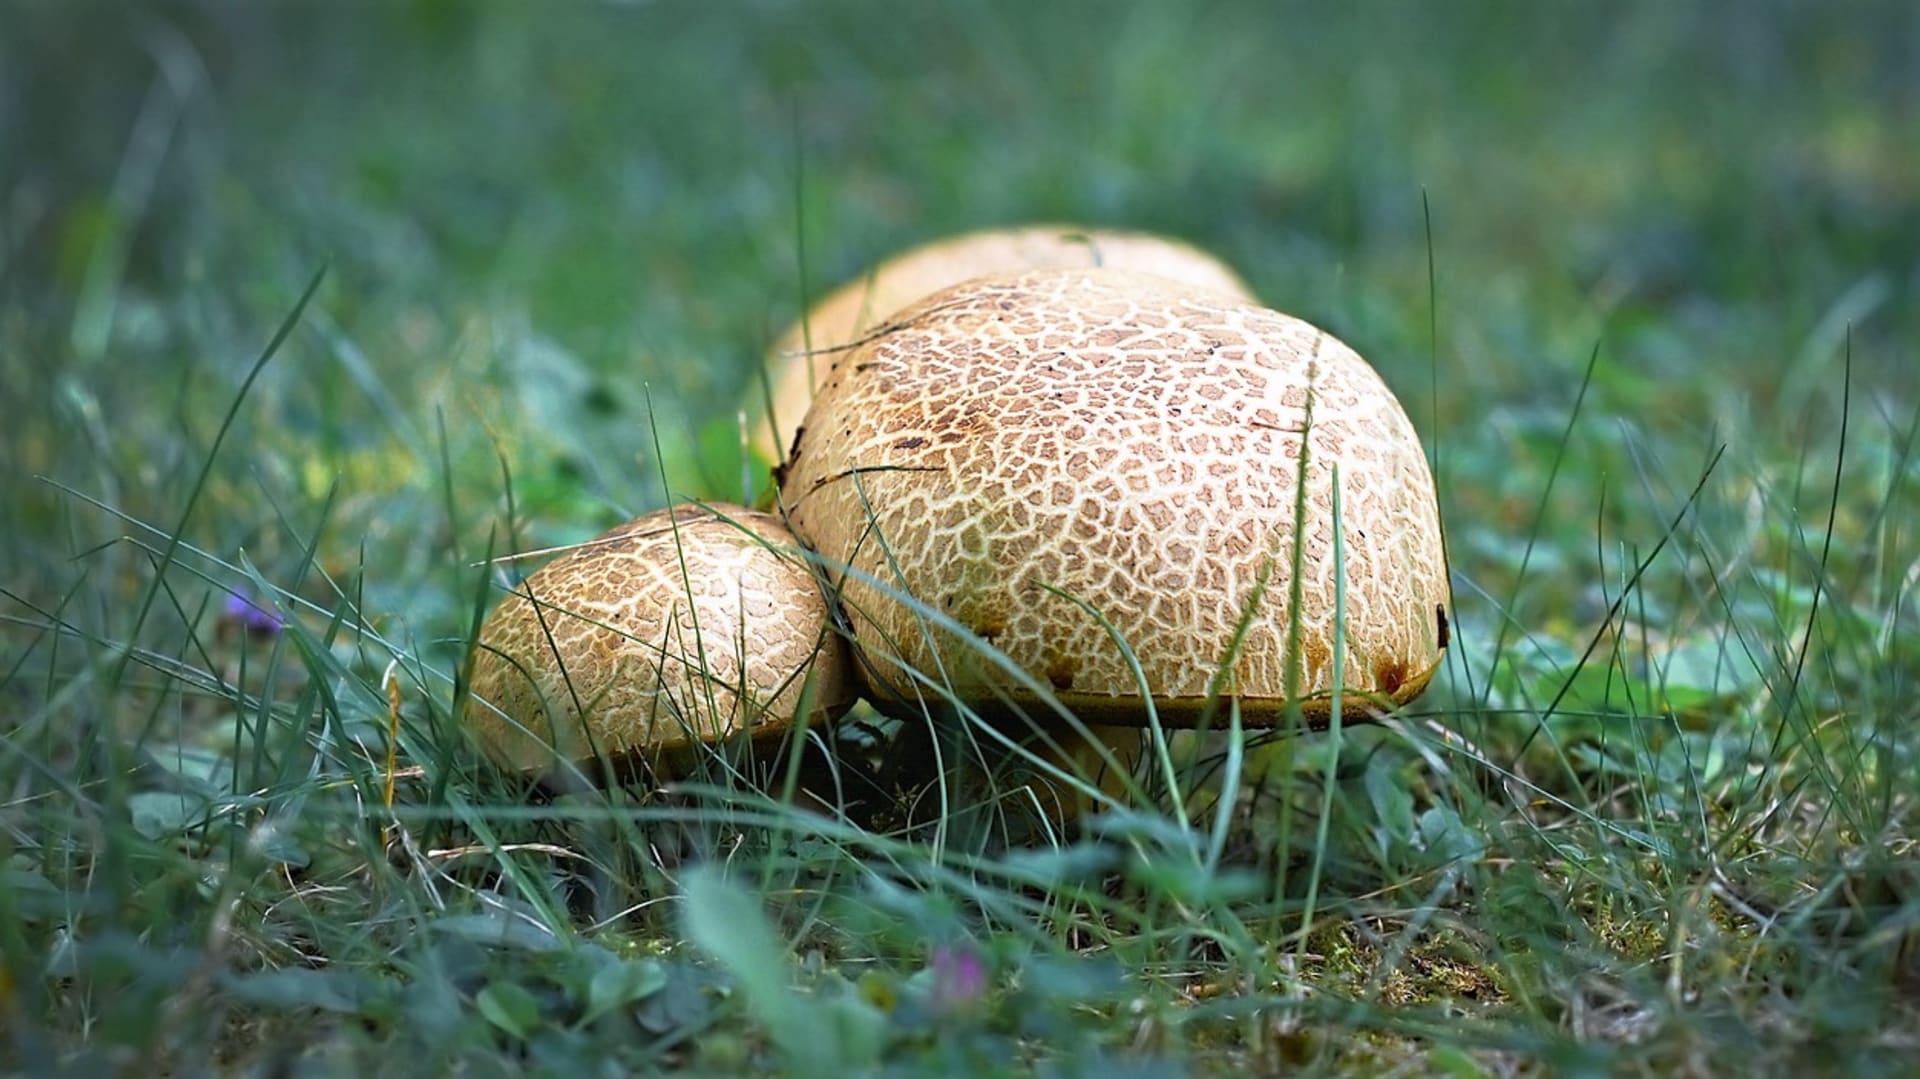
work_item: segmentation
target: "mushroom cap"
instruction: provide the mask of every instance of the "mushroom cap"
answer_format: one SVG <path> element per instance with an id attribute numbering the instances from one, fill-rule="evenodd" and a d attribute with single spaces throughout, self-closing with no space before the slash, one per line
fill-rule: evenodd
<path id="1" fill-rule="evenodd" d="M 854 698 L 845 640 L 830 628 L 828 603 L 789 531 L 778 518 L 739 506 L 686 506 L 648 513 L 589 541 L 536 571 L 489 615 L 477 643 L 465 721 L 488 756 L 510 769 L 545 772 L 564 762 L 589 762 L 599 752 L 676 774 L 695 759 L 694 747 L 750 731 L 754 740 L 786 733 L 804 704 L 813 716 L 836 717 Z"/>
<path id="2" fill-rule="evenodd" d="M 1081 269 L 981 278 L 932 296 L 896 316 L 896 328 L 840 355 L 822 385 L 783 473 L 781 495 L 792 526 L 836 572 L 863 674 L 878 701 L 915 697 L 909 668 L 984 713 L 1030 712 L 1044 701 L 985 658 L 979 646 L 922 613 L 943 615 L 996 649 L 1089 723 L 1143 723 L 1140 683 L 1107 629 L 1071 596 L 1096 609 L 1134 652 L 1161 719 L 1171 726 L 1197 723 L 1212 692 L 1238 696 L 1246 725 L 1274 725 L 1285 715 L 1296 532 L 1299 540 L 1298 703 L 1310 721 L 1326 716 L 1334 696 L 1335 581 L 1333 487 L 1340 481 L 1346 599 L 1343 707 L 1358 719 L 1414 698 L 1434 675 L 1446 644 L 1447 579 L 1434 487 L 1414 426 L 1381 378 L 1348 346 L 1303 321 L 1215 292 L 1125 270 Z M 1296 516 L 1296 491 L 1304 476 L 1304 515 Z"/>
<path id="3" fill-rule="evenodd" d="M 913 248 L 830 293 L 782 335 L 768 358 L 768 376 L 771 381 L 772 418 L 765 417 L 765 401 L 756 383 L 748 413 L 762 418 L 749 426 L 750 451 L 759 459 L 772 464 L 784 458 L 815 389 L 840 351 L 883 325 L 894 312 L 932 293 L 983 275 L 1043 269 L 1105 266 L 1149 272 L 1244 299 L 1253 298 L 1245 283 L 1223 262 L 1186 243 L 1148 233 L 1040 224 L 960 234 Z"/>

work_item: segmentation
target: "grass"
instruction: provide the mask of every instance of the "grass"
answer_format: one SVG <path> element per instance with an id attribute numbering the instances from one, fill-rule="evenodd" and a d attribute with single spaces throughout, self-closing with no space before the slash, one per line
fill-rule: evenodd
<path id="1" fill-rule="evenodd" d="M 686 1068 L 710 1072 L 1894 1072 L 1920 1056 L 1920 854 L 1914 847 L 1920 572 L 1916 268 L 1920 167 L 1910 149 L 1916 16 L 1897 3 L 1435 9 L 1139 6 L 1100 18 L 1027 4 L 761 6 L 732 20 L 673 5 L 530 8 L 433 2 L 249 12 L 182 0 L 143 8 L 10 4 L 0 48 L 0 1043 L 12 1068 L 418 1072 Z M 1434 454 L 1456 583 L 1455 646 L 1441 684 L 1391 723 L 1250 746 L 1232 765 L 1235 802 L 1186 826 L 1157 803 L 1110 815 L 1085 839 L 982 851 L 801 814 L 722 778 L 665 800 L 635 788 L 540 799 L 481 765 L 452 720 L 464 647 L 499 588 L 489 556 L 573 542 L 673 497 L 738 498 L 746 484 L 735 417 L 762 349 L 802 303 L 892 250 L 954 229 L 1034 218 L 1160 228 L 1222 254 L 1271 302 L 1352 342 L 1397 390 Z M 275 632 L 226 600 L 236 592 L 276 617 Z"/>

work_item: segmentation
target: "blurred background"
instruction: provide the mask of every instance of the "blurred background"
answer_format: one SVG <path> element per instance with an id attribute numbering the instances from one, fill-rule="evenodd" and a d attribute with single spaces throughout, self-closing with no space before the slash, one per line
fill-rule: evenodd
<path id="1" fill-rule="evenodd" d="M 1459 570 L 1492 588 L 1510 570 L 1590 355 L 1600 350 L 1573 451 L 1584 466 L 1553 488 L 1576 564 L 1592 530 L 1665 515 L 1719 442 L 1732 446 L 1729 497 L 1799 463 L 1836 429 L 1841 349 L 1849 333 L 1868 426 L 1891 440 L 1913 389 L 1920 249 L 1920 17 L 1911 4 L 1458 5 L 1134 4 L 1101 10 L 1021 3 L 482 4 L 421 0 L 384 4 L 9 1 L 0 38 L 0 361 L 9 431 L 0 441 L 7 524 L 20 565 L 89 552 L 126 528 L 60 484 L 165 530 L 264 563 L 371 566 L 391 608 L 420 614 L 465 601 L 445 581 L 422 591 L 429 563 L 579 538 L 670 497 L 738 497 L 767 483 L 740 459 L 738 417 L 768 343 L 806 300 L 908 245 L 958 230 L 1043 219 L 1161 230 L 1217 251 L 1272 305 L 1326 326 L 1375 362 L 1436 453 Z M 324 266 L 326 282 L 244 403 L 197 496 L 200 471 L 249 369 L 310 278 Z M 65 569 L 18 586 L 44 599 L 72 583 Z M 1549 583 L 1534 593 L 1544 612 L 1579 599 Z M 1602 498 L 1606 477 L 1638 476 L 1629 498 Z"/>

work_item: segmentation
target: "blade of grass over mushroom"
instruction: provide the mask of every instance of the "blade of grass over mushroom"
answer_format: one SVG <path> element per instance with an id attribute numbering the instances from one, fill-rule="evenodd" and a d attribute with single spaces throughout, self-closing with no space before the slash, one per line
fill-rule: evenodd
<path id="1" fill-rule="evenodd" d="M 876 589 L 889 601 L 908 608 L 923 634 L 937 631 L 949 635 L 991 666 L 1015 688 L 1031 696 L 1037 704 L 1084 738 L 1089 737 L 1085 722 L 1059 700 L 1052 687 L 973 632 L 972 628 L 928 603 L 900 589 L 896 583 L 884 581 L 849 564 L 829 560 L 812 551 L 808 557 L 833 573 Z M 1018 743 L 982 719 L 954 690 L 951 678 L 942 671 L 924 672 L 897 659 L 898 651 L 883 650 L 876 654 L 889 660 L 913 687 L 929 691 L 968 719 L 966 727 L 1012 751 Z M 1076 785 L 1084 782 L 1053 763 L 1038 759 L 1034 763 L 1052 778 Z M 1112 801 L 1109 796 L 1087 789 L 1104 801 Z M 876 540 L 885 549 L 884 539 L 875 532 Z"/>
<path id="2" fill-rule="evenodd" d="M 1305 563 L 1305 530 L 1308 502 L 1308 475 L 1315 394 L 1313 372 L 1317 369 L 1310 362 L 1302 412 L 1302 427 L 1292 492 L 1292 529 L 1287 537 L 1289 566 L 1282 691 L 1284 700 L 1283 727 L 1285 734 L 1304 729 L 1307 724 L 1301 706 L 1301 687 L 1303 599 L 1303 570 Z M 1277 831 L 1282 843 L 1290 843 L 1293 837 L 1294 800 L 1283 798 Z M 1274 866 L 1273 894 L 1285 896 L 1289 869 L 1287 858 L 1276 858 Z M 1268 586 L 1275 561 L 1275 552 L 1269 550 L 1257 578 L 1256 591 L 1263 594 Z M 1283 940 L 1282 911 L 1276 907 L 1269 917 L 1268 939 Z M 1284 738 L 1280 750 L 1282 773 L 1292 772 L 1293 740 Z M 1235 636 L 1236 642 L 1243 637 L 1251 606 Z M 1334 698 L 1341 697 L 1344 687 L 1332 686 Z"/>
<path id="3" fill-rule="evenodd" d="M 1221 864 L 1230 835 L 1233 817 L 1238 809 L 1245 753 L 1245 733 L 1238 697 L 1229 699 L 1226 747 L 1222 775 L 1215 797 L 1214 818 L 1208 834 L 1203 863 L 1209 875 L 1216 872 Z"/>
<path id="4" fill-rule="evenodd" d="M 1057 587 L 1049 582 L 1042 581 L 1037 583 L 1041 589 L 1076 606 L 1096 622 L 1122 657 L 1138 690 L 1146 727 L 1150 733 L 1154 755 L 1162 770 L 1172 804 L 1173 817 L 1186 829 L 1188 819 L 1182 786 L 1173 761 L 1167 735 L 1160 721 L 1152 689 L 1135 653 L 1120 631 L 1100 609 L 1081 597 Z M 1137 799 L 1143 794 L 1130 773 L 1098 739 L 1091 739 L 1103 765 L 1124 773 L 1130 796 Z"/>
<path id="5" fill-rule="evenodd" d="M 1300 917 L 1300 929 L 1297 935 L 1298 952 L 1304 953 L 1316 910 L 1323 867 L 1326 859 L 1337 775 L 1337 767 L 1343 732 L 1343 695 L 1337 688 L 1345 685 L 1347 585 L 1340 474 L 1337 464 L 1332 471 L 1331 514 L 1335 600 L 1334 631 L 1332 638 L 1332 682 L 1336 690 L 1331 704 L 1327 735 L 1331 747 L 1321 782 L 1321 800 L 1307 887 Z"/>
<path id="6" fill-rule="evenodd" d="M 573 714 L 583 719 L 576 734 L 586 741 L 587 757 L 601 767 L 600 781 L 613 786 L 617 775 L 612 758 L 622 748 L 605 745 L 595 723 L 583 721 L 595 715 L 611 685 L 604 685 L 592 696 L 584 696 L 575 681 L 575 661 L 554 630 L 558 622 L 575 623 L 598 630 L 634 648 L 644 659 L 655 684 L 665 685 L 665 671 L 679 667 L 702 672 L 708 670 L 702 644 L 696 641 L 691 657 L 685 644 L 676 644 L 676 624 L 670 621 L 662 624 L 659 638 L 641 637 L 626 628 L 584 610 L 553 603 L 535 594 L 528 579 L 511 594 L 527 603 L 536 621 L 544 656 L 551 658 Z M 683 739 L 696 744 L 711 732 L 701 729 L 696 715 L 669 700 L 666 718 Z M 482 645 L 530 682 L 538 681 L 533 661 Z M 528 736 L 538 739 L 539 733 L 525 726 L 520 719 L 488 703 L 489 712 Z M 719 713 L 709 680 L 697 678 L 706 699 L 692 703 L 705 705 L 717 724 Z M 673 540 L 677 557 L 682 557 L 681 585 L 688 588 L 683 551 L 676 531 Z M 562 756 L 553 762 L 559 769 L 575 771 L 580 765 Z M 541 711 L 549 713 L 555 702 L 543 700 Z"/>
<path id="7" fill-rule="evenodd" d="M 878 547 L 882 565 L 891 579 L 884 584 L 872 579 L 865 581 L 881 589 L 884 598 L 905 604 L 918 615 L 924 609 L 930 609 L 908 591 L 905 575 L 868 496 L 864 480 L 867 474 L 910 470 L 895 466 L 868 466 L 846 470 L 844 477 L 854 482 L 862 514 L 859 539 L 853 544 L 845 563 L 819 562 L 833 573 L 861 578 L 865 576 L 857 571 L 855 565 L 862 547 L 870 541 Z M 917 617 L 914 628 L 933 660 L 935 668 L 929 675 L 933 685 L 945 688 L 948 699 L 953 700 L 952 677 L 945 668 L 945 659 L 930 626 L 923 617 Z M 900 641 L 890 640 L 886 643 L 894 656 L 898 656 Z M 969 637 L 974 636 L 970 627 L 963 632 Z M 783 513 L 791 513 L 790 508 L 783 506 Z M 841 603 L 846 603 L 842 589 Z M 1008 667 L 1013 665 L 1001 657 Z"/>
<path id="8" fill-rule="evenodd" d="M 881 529 L 866 492 L 863 470 L 854 470 L 849 477 L 855 485 L 864 520 L 860 535 L 843 565 L 818 557 L 814 563 L 842 577 L 858 573 L 853 565 L 861 546 L 870 540 L 879 546 L 883 565 L 893 580 L 889 582 L 868 581 L 880 588 L 882 596 L 908 605 L 915 613 L 914 628 L 934 658 L 937 670 L 923 674 L 910 664 L 897 661 L 903 654 L 898 641 L 887 639 L 882 652 L 862 648 L 858 661 L 866 666 L 881 658 L 897 663 L 900 673 L 906 675 L 915 692 L 914 704 L 919 710 L 919 718 L 934 736 L 929 739 L 938 781 L 933 790 L 941 801 L 932 846 L 937 858 L 947 849 L 947 824 L 953 811 L 956 792 L 951 791 L 946 778 L 958 761 L 946 761 L 940 722 L 920 690 L 923 686 L 944 697 L 951 707 L 964 709 L 944 668 L 944 658 L 934 642 L 926 614 L 932 610 L 907 591 L 900 566 Z M 840 609 L 847 606 L 843 583 L 835 598 Z M 980 724 L 969 722 L 958 729 L 970 737 Z M 782 494 L 782 516 L 791 514 Z M 971 637 L 970 627 L 961 631 Z"/>
<path id="9" fill-rule="evenodd" d="M 793 729 L 787 741 L 787 759 L 782 781 L 783 801 L 791 801 L 796 792 L 805 741 L 818 735 L 812 728 L 812 694 L 821 688 L 814 680 L 814 668 L 809 666 L 804 670 L 790 672 L 787 680 L 771 689 L 767 698 L 774 699 L 784 694 L 794 679 L 804 679 Z M 776 545 L 767 537 L 752 529 L 722 506 L 700 502 L 701 508 L 735 529 L 743 541 L 784 558 L 804 561 L 804 550 L 795 545 Z M 832 624 L 823 624 L 816 652 L 827 647 L 837 630 Z M 745 636 L 746 627 L 744 619 L 739 629 L 742 636 L 736 643 L 739 656 L 747 655 L 749 646 Z M 813 583 L 823 602 L 828 602 L 825 583 L 814 573 Z M 744 682 L 735 691 L 746 701 L 748 692 Z"/>
<path id="10" fill-rule="evenodd" d="M 693 592 L 693 581 L 689 572 L 684 548 L 681 542 L 677 517 L 670 513 L 667 519 L 673 538 L 674 555 L 679 565 L 679 579 L 688 614 L 692 622 L 692 633 L 698 670 L 704 672 L 712 669 L 707 659 L 703 631 L 699 621 L 698 605 Z M 673 495 L 666 472 L 666 456 L 662 451 L 659 438 L 659 426 L 652 402 L 651 387 L 643 387 L 649 433 L 653 443 L 656 463 L 661 483 L 671 505 Z M 709 714 L 718 717 L 719 710 L 710 680 L 701 677 L 699 688 L 704 691 L 704 703 L 709 710 Z"/>

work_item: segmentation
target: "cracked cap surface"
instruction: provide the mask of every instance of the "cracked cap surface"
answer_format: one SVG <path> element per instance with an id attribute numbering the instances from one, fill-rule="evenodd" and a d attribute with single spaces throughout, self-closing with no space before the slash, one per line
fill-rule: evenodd
<path id="1" fill-rule="evenodd" d="M 759 460 L 776 463 L 786 454 L 815 389 L 840 351 L 878 327 L 900 309 L 932 293 L 982 275 L 1043 269 L 1106 266 L 1149 272 L 1248 300 L 1252 295 L 1234 271 L 1211 255 L 1183 242 L 1147 233 L 1044 224 L 960 234 L 911 249 L 831 292 L 779 339 L 767 360 L 773 403 L 773 420 L 765 418 L 764 398 L 757 383 L 751 390 L 749 414 L 762 417 L 749 426 L 750 449 Z"/>
<path id="2" fill-rule="evenodd" d="M 1071 596 L 1093 607 L 1132 648 L 1165 723 L 1192 724 L 1215 685 L 1237 692 L 1248 725 L 1272 725 L 1285 713 L 1291 589 L 1298 583 L 1299 691 L 1309 720 L 1325 716 L 1334 695 L 1335 571 L 1333 490 L 1339 475 L 1346 589 L 1343 707 L 1359 718 L 1412 699 L 1435 673 L 1446 643 L 1447 579 L 1433 482 L 1415 428 L 1380 376 L 1346 345 L 1303 321 L 1221 294 L 1142 274 L 1091 268 L 982 278 L 931 296 L 898 315 L 896 326 L 837 356 L 808 414 L 780 487 L 791 525 L 833 565 L 853 567 L 839 584 L 865 675 L 878 696 L 912 697 L 909 667 L 978 707 L 1029 706 L 1038 699 L 958 635 L 924 620 L 902 593 L 989 643 L 1089 722 L 1144 723 L 1136 678 L 1106 628 Z M 1292 580 L 1296 534 L 1301 572 Z M 1304 475 L 1304 517 L 1295 513 Z"/>
<path id="3" fill-rule="evenodd" d="M 753 738 L 784 734 L 804 700 L 817 718 L 837 716 L 853 699 L 845 640 L 829 628 L 827 604 L 808 565 L 794 553 L 795 540 L 778 518 L 738 507 L 680 507 L 648 513 L 579 546 L 540 569 L 497 606 L 483 625 L 474 662 L 466 722 L 488 755 L 509 768 L 535 772 L 595 758 L 595 746 L 616 758 L 639 756 L 654 767 L 688 759 L 694 746 L 751 730 Z"/>

